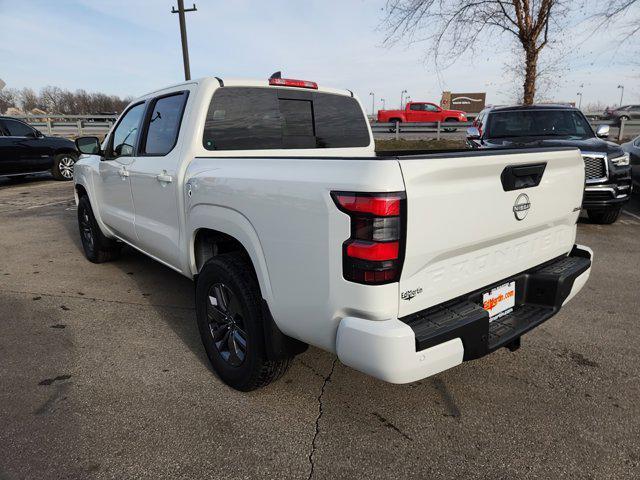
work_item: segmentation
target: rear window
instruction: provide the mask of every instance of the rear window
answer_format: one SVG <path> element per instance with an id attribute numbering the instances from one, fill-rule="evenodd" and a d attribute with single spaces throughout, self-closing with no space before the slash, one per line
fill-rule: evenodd
<path id="1" fill-rule="evenodd" d="M 528 110 L 497 112 L 490 113 L 487 120 L 486 131 L 489 138 L 523 137 L 540 136 L 555 136 L 588 138 L 594 135 L 588 122 L 581 113 L 573 110 L 550 110 Z"/>
<path id="2" fill-rule="evenodd" d="M 206 119 L 203 137 L 203 146 L 208 150 L 239 150 L 364 147 L 369 145 L 370 140 L 366 120 L 358 103 L 354 98 L 341 95 L 268 87 L 224 87 L 217 90 L 212 98 Z"/>

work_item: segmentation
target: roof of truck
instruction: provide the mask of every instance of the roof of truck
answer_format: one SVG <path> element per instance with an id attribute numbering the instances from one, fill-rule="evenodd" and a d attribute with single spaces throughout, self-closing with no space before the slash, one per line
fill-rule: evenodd
<path id="1" fill-rule="evenodd" d="M 552 104 L 536 104 L 532 105 L 521 105 L 507 106 L 491 107 L 487 107 L 487 109 L 494 112 L 501 111 L 509 111 L 532 110 L 579 110 L 576 108 L 568 105 Z"/>
<path id="2" fill-rule="evenodd" d="M 236 87 L 240 86 L 247 87 L 266 87 L 292 89 L 293 90 L 329 93 L 354 97 L 353 92 L 347 89 L 339 89 L 325 86 L 318 84 L 317 89 L 305 88 L 277 85 L 270 85 L 268 78 L 258 80 L 256 79 L 237 79 L 235 78 L 223 79 L 219 77 L 209 76 L 177 83 L 142 95 L 138 98 L 146 97 L 185 85 L 194 84 L 201 84 L 210 82 L 214 82 L 218 83 L 220 87 L 224 87 L 231 86 Z"/>

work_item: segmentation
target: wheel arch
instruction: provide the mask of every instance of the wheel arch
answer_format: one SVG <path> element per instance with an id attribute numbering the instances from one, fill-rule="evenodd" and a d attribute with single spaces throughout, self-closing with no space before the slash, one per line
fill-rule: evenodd
<path id="1" fill-rule="evenodd" d="M 191 233 L 189 241 L 189 266 L 191 274 L 195 277 L 209 258 L 218 254 L 236 251 L 246 256 L 252 268 L 259 285 L 263 299 L 270 303 L 273 297 L 265 256 L 256 230 L 247 218 L 239 212 L 225 207 L 210 205 L 199 205 L 192 208 L 189 213 L 187 222 Z"/>
<path id="2" fill-rule="evenodd" d="M 61 148 L 57 148 L 54 152 L 54 156 L 56 156 L 62 154 L 68 154 L 73 156 L 77 159 L 79 156 L 78 152 L 74 149 L 70 147 L 59 147 Z"/>

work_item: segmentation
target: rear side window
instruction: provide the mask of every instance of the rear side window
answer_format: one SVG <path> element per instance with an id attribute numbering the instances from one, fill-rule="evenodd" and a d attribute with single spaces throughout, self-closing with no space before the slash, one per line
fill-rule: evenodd
<path id="1" fill-rule="evenodd" d="M 15 120 L 5 119 L 2 122 L 9 136 L 24 137 L 29 136 L 34 134 L 34 130 L 26 124 Z"/>
<path id="2" fill-rule="evenodd" d="M 168 154 L 176 144 L 185 104 L 187 96 L 186 92 L 181 93 L 159 98 L 156 101 L 148 121 L 148 125 L 146 137 L 143 149 L 143 154 L 162 156 Z"/>
<path id="3" fill-rule="evenodd" d="M 217 90 L 211 101 L 206 119 L 203 137 L 203 145 L 208 150 L 249 150 L 272 149 L 359 147 L 368 146 L 370 141 L 366 121 L 358 102 L 351 97 L 317 92 L 310 92 L 279 88 L 224 87 Z"/>

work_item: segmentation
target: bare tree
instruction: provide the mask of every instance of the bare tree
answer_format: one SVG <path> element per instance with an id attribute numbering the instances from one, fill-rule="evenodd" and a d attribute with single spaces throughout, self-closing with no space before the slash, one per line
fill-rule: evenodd
<path id="1" fill-rule="evenodd" d="M 10 108 L 17 106 L 18 94 L 16 90 L 9 88 L 4 88 L 0 90 L 0 114 L 1 114 Z"/>
<path id="2" fill-rule="evenodd" d="M 522 98 L 524 104 L 532 104 L 535 98 L 538 73 L 538 61 L 542 50 L 559 37 L 570 7 L 568 0 L 388 0 L 385 10 L 385 25 L 387 32 L 386 42 L 391 43 L 408 38 L 410 42 L 426 41 L 437 65 L 441 66 L 443 57 L 449 59 L 449 65 L 455 62 L 459 56 L 475 47 L 478 43 L 495 41 L 497 35 L 507 35 L 517 44 L 522 56 L 523 73 Z"/>
<path id="3" fill-rule="evenodd" d="M 595 18 L 600 20 L 601 26 L 609 26 L 614 23 L 618 24 L 621 35 L 621 42 L 624 43 L 628 41 L 633 37 L 640 34 L 640 0 L 609 0 L 602 12 L 596 13 Z"/>
<path id="4" fill-rule="evenodd" d="M 27 88 L 26 87 L 21 90 L 19 95 L 21 107 L 24 112 L 28 112 L 34 109 L 39 108 L 38 96 L 33 89 Z"/>
<path id="5" fill-rule="evenodd" d="M 120 113 L 131 101 L 131 97 L 122 98 L 118 96 L 99 93 L 88 93 L 84 90 L 78 90 L 74 92 L 54 86 L 48 86 L 41 89 L 39 95 L 29 88 L 24 88 L 19 91 L 11 88 L 0 89 L 0 114 L 10 109 L 15 109 L 27 113 L 35 109 L 54 114 L 79 115 L 104 114 Z"/>

